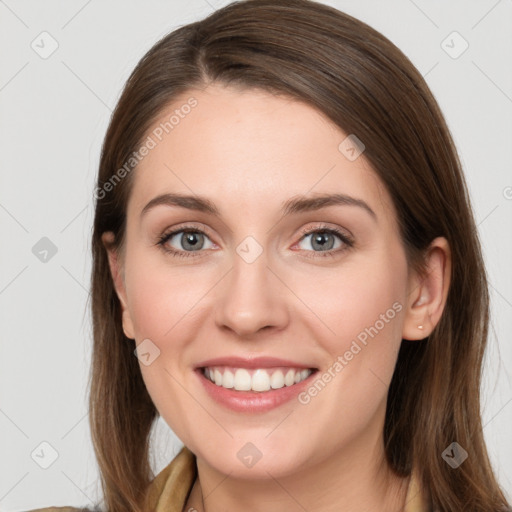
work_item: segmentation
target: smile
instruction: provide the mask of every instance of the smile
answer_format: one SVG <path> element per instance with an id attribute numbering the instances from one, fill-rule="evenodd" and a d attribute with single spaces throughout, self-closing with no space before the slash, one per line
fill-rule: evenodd
<path id="1" fill-rule="evenodd" d="M 215 403 L 234 412 L 254 414 L 267 412 L 289 402 L 299 403 L 296 398 L 313 380 L 319 369 L 313 368 L 286 367 L 244 368 L 233 366 L 208 365 L 196 368 L 195 372 L 207 396 Z"/>

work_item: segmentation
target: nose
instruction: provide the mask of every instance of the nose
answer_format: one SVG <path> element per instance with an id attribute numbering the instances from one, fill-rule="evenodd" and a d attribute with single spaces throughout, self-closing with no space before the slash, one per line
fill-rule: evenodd
<path id="1" fill-rule="evenodd" d="M 280 331 L 286 326 L 289 320 L 289 306 L 288 301 L 292 294 L 276 271 L 268 267 L 268 261 L 265 250 L 255 261 L 249 262 L 235 252 L 232 269 L 219 285 L 216 303 L 216 324 L 220 329 L 233 331 L 239 338 L 252 339 L 257 336 L 259 331 L 268 330 Z"/>

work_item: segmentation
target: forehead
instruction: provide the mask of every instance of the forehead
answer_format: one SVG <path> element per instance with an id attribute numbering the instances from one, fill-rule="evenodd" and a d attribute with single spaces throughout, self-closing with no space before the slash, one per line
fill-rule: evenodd
<path id="1" fill-rule="evenodd" d="M 258 89 L 243 89 L 214 84 L 203 90 L 191 89 L 177 98 L 162 111 L 147 133 L 145 139 L 152 147 L 138 164 L 130 199 L 131 208 L 141 211 L 145 204 L 156 195 L 168 192 L 209 196 L 213 201 L 242 206 L 248 210 L 279 205 L 291 196 L 321 193 L 340 193 L 349 194 L 374 204 L 375 209 L 390 209 L 390 200 L 379 178 L 362 155 L 354 159 L 354 152 L 346 154 L 348 135 L 318 110 L 304 103 L 288 97 L 275 95 Z"/>

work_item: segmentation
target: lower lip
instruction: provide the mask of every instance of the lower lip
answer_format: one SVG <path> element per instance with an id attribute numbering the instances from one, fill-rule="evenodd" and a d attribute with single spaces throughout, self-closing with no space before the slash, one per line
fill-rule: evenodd
<path id="1" fill-rule="evenodd" d="M 243 391 L 238 391 L 218 386 L 207 378 L 203 373 L 202 369 L 197 369 L 196 372 L 206 391 L 216 402 L 234 411 L 239 412 L 258 413 L 267 411 L 275 408 L 295 398 L 303 389 L 309 385 L 312 378 L 318 372 L 314 371 L 304 380 L 291 386 L 285 386 L 279 389 L 272 389 L 265 392 Z"/>

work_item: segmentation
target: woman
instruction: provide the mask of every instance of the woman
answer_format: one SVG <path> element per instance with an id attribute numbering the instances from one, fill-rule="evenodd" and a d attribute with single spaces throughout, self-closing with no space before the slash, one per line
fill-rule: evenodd
<path id="1" fill-rule="evenodd" d="M 488 328 L 487 282 L 469 198 L 454 145 L 440 110 L 421 75 L 393 44 L 370 27 L 330 7 L 305 0 L 250 0 L 231 4 L 201 21 L 180 28 L 158 42 L 142 59 L 127 82 L 106 134 L 99 170 L 93 241 L 92 303 L 94 343 L 90 404 L 91 427 L 107 511 L 309 510 L 314 511 L 501 511 L 510 509 L 491 469 L 483 437 L 479 403 L 480 375 Z M 186 446 L 153 481 L 148 458 L 149 432 L 159 414 Z"/>

